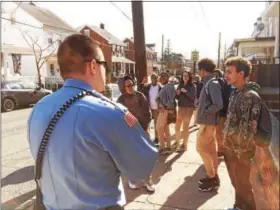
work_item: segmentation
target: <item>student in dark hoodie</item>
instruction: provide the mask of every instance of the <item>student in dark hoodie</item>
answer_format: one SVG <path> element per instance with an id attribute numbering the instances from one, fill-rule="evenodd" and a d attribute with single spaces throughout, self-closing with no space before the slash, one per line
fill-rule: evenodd
<path id="1" fill-rule="evenodd" d="M 224 157 L 227 168 L 232 184 L 235 189 L 235 202 L 234 207 L 235 209 L 256 210 L 256 206 L 250 178 L 250 172 L 252 160 L 254 156 L 256 144 L 255 143 L 255 135 L 257 132 L 258 126 L 258 119 L 260 118 L 261 108 L 261 100 L 258 92 L 260 88 L 258 84 L 247 81 L 251 71 L 251 64 L 249 60 L 241 57 L 235 57 L 227 60 L 225 64 L 226 68 L 225 78 L 228 83 L 236 88 L 232 94 L 230 100 L 225 125 L 223 132 L 223 137 L 224 143 L 223 147 Z"/>
<path id="2" fill-rule="evenodd" d="M 146 98 L 143 93 L 134 90 L 135 83 L 131 76 L 125 76 L 124 77 L 119 79 L 119 88 L 122 94 L 118 99 L 117 102 L 122 104 L 123 105 L 128 108 L 128 109 L 138 120 L 143 129 L 148 132 L 149 124 L 151 121 L 151 112 L 149 106 L 148 100 Z"/>
<path id="3" fill-rule="evenodd" d="M 191 72 L 187 71 L 183 71 L 182 77 L 180 83 L 177 88 L 177 93 L 178 107 L 179 105 L 177 116 L 175 132 L 176 130 L 176 139 L 177 151 L 181 151 L 182 149 L 186 151 L 187 150 L 187 146 L 189 135 L 189 125 L 194 111 L 195 105 L 196 91 L 196 87 L 192 82 L 192 77 Z M 181 127 L 183 123 L 183 144 L 184 145 L 180 146 L 181 132 Z"/>
<path id="4" fill-rule="evenodd" d="M 120 78 L 118 83 L 120 91 L 121 91 L 122 95 L 118 98 L 117 102 L 122 104 L 123 105 L 128 108 L 128 109 L 138 120 L 143 129 L 149 134 L 148 130 L 149 128 L 149 124 L 151 120 L 151 112 L 149 106 L 148 100 L 146 98 L 143 93 L 134 90 L 135 83 L 131 76 L 125 76 L 121 78 Z M 143 180 L 141 181 L 145 184 L 144 185 L 148 191 L 153 192 L 155 191 L 155 189 L 152 182 L 152 177 L 150 176 L 147 180 Z M 139 185 L 138 182 L 133 182 L 129 181 L 129 187 L 132 189 L 137 189 Z"/>

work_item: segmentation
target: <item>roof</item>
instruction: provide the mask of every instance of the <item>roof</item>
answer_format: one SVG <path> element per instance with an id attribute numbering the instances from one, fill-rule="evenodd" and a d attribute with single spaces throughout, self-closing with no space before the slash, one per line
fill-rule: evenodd
<path id="1" fill-rule="evenodd" d="M 109 42 L 109 44 L 121 46 L 125 47 L 126 45 L 119 39 L 106 30 L 99 27 L 94 26 L 90 25 L 84 25 L 82 26 L 77 28 L 76 30 L 80 31 L 84 28 L 87 27 L 94 31 Z"/>
<path id="2" fill-rule="evenodd" d="M 146 51 L 153 53 L 154 51 L 148 47 L 146 45 Z M 133 43 L 135 42 L 131 39 L 127 38 L 123 41 L 125 42 L 128 41 L 132 43 Z"/>
<path id="3" fill-rule="evenodd" d="M 235 39 L 233 43 L 233 46 L 237 47 L 239 43 L 243 42 L 247 42 L 262 41 L 274 41 L 275 39 L 275 37 L 258 37 L 254 38 L 247 38 L 239 39 Z"/>
<path id="4" fill-rule="evenodd" d="M 25 11 L 30 15 L 36 19 L 44 25 L 47 26 L 71 32 L 75 32 L 74 28 L 73 28 L 63 20 L 54 13 L 44 8 L 36 6 L 36 5 L 28 3 L 18 2 L 18 6 Z"/>
<path id="5" fill-rule="evenodd" d="M 112 62 L 115 63 L 127 63 L 134 64 L 135 62 L 128 59 L 124 57 L 122 57 L 112 56 Z"/>

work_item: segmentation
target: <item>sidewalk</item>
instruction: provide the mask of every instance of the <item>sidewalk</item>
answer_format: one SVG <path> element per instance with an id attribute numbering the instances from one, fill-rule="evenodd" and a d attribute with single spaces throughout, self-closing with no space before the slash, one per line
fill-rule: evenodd
<path id="1" fill-rule="evenodd" d="M 235 192 L 232 186 L 224 163 L 222 159 L 219 166 L 219 174 L 221 181 L 221 186 L 217 192 L 199 192 L 197 189 L 197 183 L 199 179 L 205 176 L 205 170 L 202 164 L 202 160 L 196 150 L 195 146 L 197 129 L 190 129 L 191 134 L 189 140 L 188 151 L 183 153 L 175 153 L 165 156 L 160 156 L 153 174 L 153 180 L 156 186 L 156 191 L 154 194 L 150 194 L 143 188 L 136 190 L 128 189 L 127 181 L 124 180 L 127 202 L 128 203 L 125 207 L 126 210 L 192 210 L 196 209 L 213 210 L 220 210 L 234 207 L 233 206 Z M 267 188 L 271 189 L 272 184 L 265 187 L 264 186 L 255 160 L 251 172 L 251 178 L 255 193 L 255 197 L 257 204 L 257 210 L 266 210 L 270 209 L 274 210 L 279 209 L 279 206 L 275 208 L 270 206 L 276 205 L 271 203 L 270 195 L 267 191 Z M 29 203 L 17 209 L 18 210 L 32 210 L 32 201 L 29 201 Z M 278 195 L 275 190 L 269 192 L 273 194 L 274 199 L 277 196 L 279 201 L 279 191 Z M 171 134 L 174 134 L 174 124 L 171 127 Z M 279 188 L 279 180 L 277 184 Z M 151 132 L 153 135 L 153 130 Z"/>
<path id="2" fill-rule="evenodd" d="M 197 189 L 197 183 L 199 179 L 205 176 L 205 170 L 202 164 L 202 161 L 195 148 L 196 136 L 197 131 L 191 129 L 192 132 L 189 140 L 188 151 L 184 153 L 175 153 L 165 156 L 160 157 L 155 169 L 154 176 L 153 178 L 156 185 L 156 192 L 152 195 L 148 195 L 145 189 L 137 190 L 138 191 L 127 189 L 127 182 L 125 182 L 126 192 L 128 203 L 125 208 L 127 210 L 137 209 L 150 210 L 192 210 L 196 209 L 215 210 L 233 208 L 235 191 L 232 186 L 223 159 L 220 163 L 218 172 L 221 180 L 221 186 L 217 192 L 218 193 L 212 192 L 199 192 Z M 263 187 L 259 180 L 257 166 L 254 164 L 252 168 L 251 179 L 254 184 L 254 188 L 258 210 L 271 209 L 268 203 L 266 203 L 267 198 Z"/>

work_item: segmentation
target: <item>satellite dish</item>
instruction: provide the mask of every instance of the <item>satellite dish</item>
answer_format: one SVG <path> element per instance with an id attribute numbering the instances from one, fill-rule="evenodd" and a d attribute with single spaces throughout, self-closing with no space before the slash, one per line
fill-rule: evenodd
<path id="1" fill-rule="evenodd" d="M 257 25 L 257 29 L 258 31 L 262 31 L 265 27 L 264 23 L 260 22 L 262 23 L 258 23 Z"/>

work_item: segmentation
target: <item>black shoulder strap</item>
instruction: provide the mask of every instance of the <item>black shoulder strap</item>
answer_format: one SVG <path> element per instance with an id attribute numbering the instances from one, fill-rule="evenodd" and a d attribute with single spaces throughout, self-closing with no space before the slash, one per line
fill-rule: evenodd
<path id="1" fill-rule="evenodd" d="M 42 173 L 42 168 L 44 155 L 50 138 L 53 131 L 56 125 L 60 118 L 64 115 L 65 111 L 71 107 L 76 101 L 88 95 L 92 96 L 97 97 L 93 92 L 89 91 L 82 91 L 68 100 L 68 101 L 61 106 L 61 107 L 52 118 L 49 123 L 46 130 L 45 131 L 40 144 L 39 150 L 37 155 L 35 168 L 35 172 L 36 192 L 36 201 L 34 204 L 34 210 L 43 210 L 47 209 L 45 208 L 43 203 L 41 190 L 39 185 L 39 181 L 41 177 Z"/>

